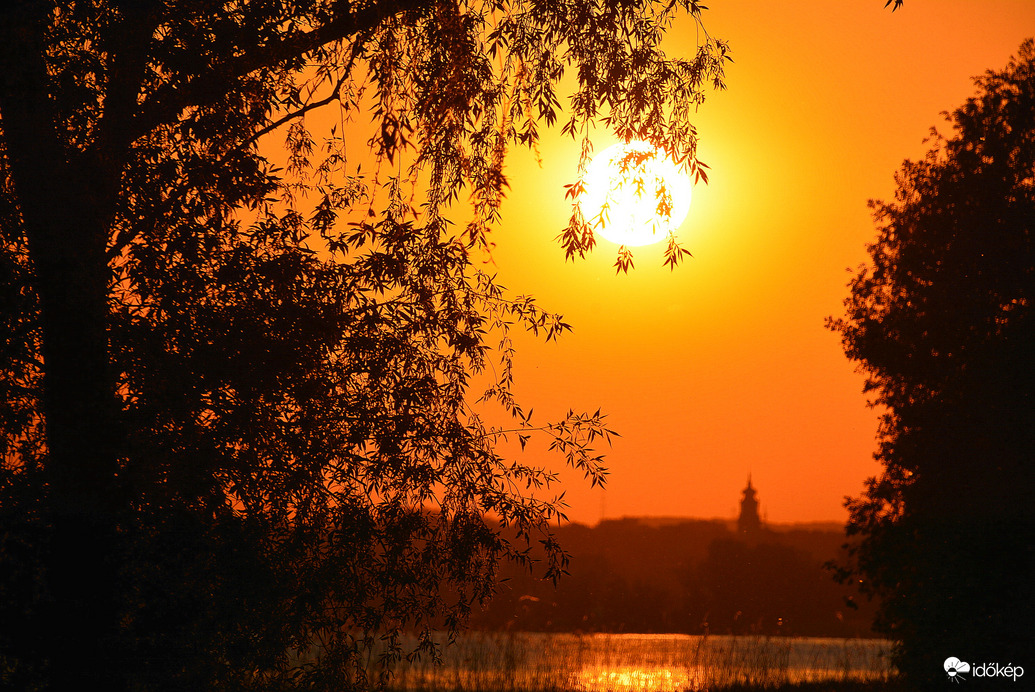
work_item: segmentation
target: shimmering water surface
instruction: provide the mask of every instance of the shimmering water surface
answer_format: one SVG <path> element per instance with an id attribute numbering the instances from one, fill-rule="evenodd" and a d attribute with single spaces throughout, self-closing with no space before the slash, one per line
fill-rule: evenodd
<path id="1" fill-rule="evenodd" d="M 886 657 L 891 645 L 882 640 L 810 638 L 611 634 L 581 635 L 574 634 L 494 633 L 469 633 L 443 652 L 443 664 L 415 663 L 401 665 L 393 680 L 392 688 L 409 691 L 523 691 L 570 690 L 574 692 L 699 691 L 736 682 L 766 684 L 828 680 L 886 680 L 890 672 Z"/>

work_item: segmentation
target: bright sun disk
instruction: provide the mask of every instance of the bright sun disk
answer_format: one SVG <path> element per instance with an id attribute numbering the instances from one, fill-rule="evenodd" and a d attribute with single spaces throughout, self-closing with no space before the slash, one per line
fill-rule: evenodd
<path id="1" fill-rule="evenodd" d="M 583 179 L 585 189 L 581 204 L 583 216 L 593 229 L 608 240 L 619 245 L 642 246 L 661 241 L 680 226 L 688 214 L 692 187 L 689 176 L 659 150 L 648 142 L 634 141 L 612 145 L 593 158 Z"/>

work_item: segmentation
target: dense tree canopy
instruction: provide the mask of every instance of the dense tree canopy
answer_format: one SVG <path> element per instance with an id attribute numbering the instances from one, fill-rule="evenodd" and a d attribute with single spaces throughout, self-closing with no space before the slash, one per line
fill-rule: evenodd
<path id="1" fill-rule="evenodd" d="M 709 87 L 720 87 L 728 48 L 702 30 L 698 2 L 456 0 L 136 1 L 84 2 L 17 0 L 0 8 L 0 304 L 3 469 L 0 478 L 0 677 L 8 684 L 69 689 L 314 688 L 364 686 L 361 649 L 385 633 L 385 661 L 399 654 L 399 628 L 455 627 L 490 592 L 500 560 L 527 560 L 529 543 L 547 541 L 546 576 L 557 576 L 565 560 L 547 531 L 562 506 L 543 490 L 555 472 L 503 457 L 496 444 L 509 433 L 482 420 L 475 399 L 499 403 L 511 415 L 522 445 L 535 433 L 595 483 L 604 473 L 593 445 L 609 436 L 601 416 L 576 413 L 554 423 L 536 423 L 511 396 L 511 326 L 554 337 L 569 327 L 524 296 L 510 296 L 479 268 L 507 183 L 502 166 L 508 147 L 535 147 L 540 126 L 557 122 L 590 152 L 589 130 L 602 122 L 620 137 L 649 139 L 694 171 L 696 135 L 690 118 Z M 659 45 L 665 30 L 679 13 L 699 23 L 699 52 L 685 59 L 668 58 Z M 576 211 L 561 238 L 570 256 L 592 248 L 593 232 Z M 313 132 L 313 111 L 334 107 L 337 126 Z M 285 142 L 286 167 L 269 159 L 274 140 Z M 573 89 L 562 110 L 561 79 Z"/>
<path id="2" fill-rule="evenodd" d="M 859 363 L 876 404 L 884 409 L 877 456 L 885 468 L 860 497 L 850 501 L 849 533 L 859 539 L 842 576 L 861 579 L 866 588 L 882 597 L 882 628 L 901 643 L 899 663 L 916 680 L 940 678 L 942 662 L 950 654 L 966 661 L 1015 663 L 1028 655 L 1035 559 L 1032 547 L 1035 441 L 1035 317 L 1032 313 L 1035 286 L 1035 46 L 1029 39 L 1006 67 L 977 78 L 978 94 L 947 117 L 954 131 L 949 139 L 933 132 L 934 146 L 923 161 L 907 161 L 898 175 L 895 201 L 873 203 L 879 234 L 869 249 L 871 260 L 852 281 L 846 316 L 831 323 L 842 335 L 848 356 Z"/>

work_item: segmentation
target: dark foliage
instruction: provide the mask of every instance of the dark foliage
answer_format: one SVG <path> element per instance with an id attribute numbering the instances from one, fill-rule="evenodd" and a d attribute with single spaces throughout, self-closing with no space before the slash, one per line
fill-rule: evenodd
<path id="1" fill-rule="evenodd" d="M 726 46 L 704 34 L 698 55 L 668 59 L 658 44 L 676 11 L 701 19 L 698 3 L 447 1 L 73 2 L 17 0 L 0 4 L 0 416 L 3 452 L 0 495 L 0 679 L 13 686 L 61 689 L 344 689 L 367 686 L 364 648 L 384 635 L 385 665 L 399 656 L 398 632 L 460 626 L 471 607 L 490 596 L 500 562 L 529 563 L 529 547 L 545 540 L 545 576 L 559 576 L 566 557 L 548 534 L 564 505 L 546 492 L 555 472 L 502 457 L 498 443 L 508 435 L 539 436 L 596 484 L 604 475 L 594 444 L 609 436 L 601 415 L 572 413 L 557 422 L 534 422 L 511 396 L 511 327 L 555 338 L 569 327 L 526 296 L 511 297 L 479 268 L 507 183 L 502 164 L 509 146 L 536 146 L 538 127 L 560 115 L 557 85 L 566 69 L 577 76 L 565 131 L 583 137 L 600 120 L 621 136 L 648 138 L 693 167 L 696 138 L 689 119 L 708 85 L 721 85 Z M 509 430 L 483 420 L 478 396 L 503 406 Z M 574 233 L 564 241 L 574 255 L 592 246 L 591 234 Z M 306 118 L 320 106 L 337 109 L 320 132 Z M 455 214 L 470 223 L 455 231 L 447 217 L 462 193 L 471 197 Z"/>
<path id="2" fill-rule="evenodd" d="M 859 579 L 865 590 L 882 596 L 879 627 L 901 643 L 897 663 L 914 683 L 944 684 L 943 660 L 952 655 L 970 662 L 1016 662 L 1028 659 L 1035 575 L 1033 461 L 1035 457 L 1035 269 L 1035 46 L 1029 39 L 1006 67 L 977 78 L 978 93 L 948 117 L 954 132 L 948 140 L 933 132 L 934 147 L 923 161 L 907 161 L 896 178 L 899 186 L 893 203 L 873 202 L 879 235 L 870 249 L 871 261 L 852 281 L 846 316 L 830 323 L 842 335 L 848 357 L 859 362 L 876 405 L 884 409 L 877 455 L 884 473 L 869 481 L 864 495 L 849 501 L 853 556 L 840 572 L 843 579 Z"/>

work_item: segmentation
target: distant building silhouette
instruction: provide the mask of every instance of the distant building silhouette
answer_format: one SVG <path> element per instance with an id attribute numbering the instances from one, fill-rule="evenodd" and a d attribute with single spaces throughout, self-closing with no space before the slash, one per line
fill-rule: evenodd
<path id="1" fill-rule="evenodd" d="M 741 534 L 756 535 L 761 529 L 761 521 L 759 515 L 759 505 L 756 490 L 752 487 L 750 473 L 748 477 L 747 485 L 743 491 L 743 497 L 740 504 L 740 513 L 738 519 L 738 530 Z"/>

